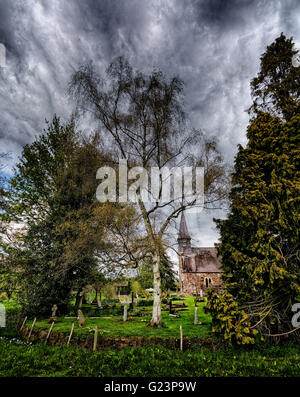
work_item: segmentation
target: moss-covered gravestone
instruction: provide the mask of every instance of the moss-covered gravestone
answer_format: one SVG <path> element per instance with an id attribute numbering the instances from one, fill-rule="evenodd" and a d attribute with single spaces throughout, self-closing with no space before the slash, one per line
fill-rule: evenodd
<path id="1" fill-rule="evenodd" d="M 79 327 L 81 328 L 81 327 L 85 326 L 85 318 L 82 311 L 79 308 L 78 312 L 78 316 L 77 318 Z"/>
<path id="2" fill-rule="evenodd" d="M 58 319 L 56 315 L 56 313 L 58 308 L 56 304 L 55 303 L 52 307 L 52 313 L 50 318 L 48 322 L 49 323 L 57 323 Z"/>

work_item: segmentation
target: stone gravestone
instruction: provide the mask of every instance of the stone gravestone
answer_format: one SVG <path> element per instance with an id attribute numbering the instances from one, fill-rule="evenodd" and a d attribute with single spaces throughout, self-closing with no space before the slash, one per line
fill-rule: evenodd
<path id="1" fill-rule="evenodd" d="M 198 309 L 196 305 L 195 305 L 194 320 L 194 325 L 197 325 L 198 323 L 198 316 L 197 309 Z"/>
<path id="2" fill-rule="evenodd" d="M 195 303 L 194 318 L 194 325 L 201 325 L 202 323 L 198 321 L 198 312 L 197 301 L 195 298 Z"/>
<path id="3" fill-rule="evenodd" d="M 48 322 L 49 323 L 54 323 L 52 322 L 56 323 L 58 320 L 56 314 L 58 308 L 56 304 L 55 303 L 52 307 L 52 313 L 50 318 Z"/>
<path id="4" fill-rule="evenodd" d="M 124 307 L 123 320 L 125 323 L 127 320 L 127 306 L 125 303 Z"/>
<path id="5" fill-rule="evenodd" d="M 77 321 L 78 319 L 78 324 L 80 328 L 85 325 L 85 318 L 82 311 L 79 308 L 78 313 Z"/>
<path id="6" fill-rule="evenodd" d="M 55 303 L 52 308 L 52 317 L 56 317 L 57 306 Z"/>
<path id="7" fill-rule="evenodd" d="M 5 327 L 6 325 L 6 310 L 4 305 L 2 304 L 0 304 L 0 327 Z"/>

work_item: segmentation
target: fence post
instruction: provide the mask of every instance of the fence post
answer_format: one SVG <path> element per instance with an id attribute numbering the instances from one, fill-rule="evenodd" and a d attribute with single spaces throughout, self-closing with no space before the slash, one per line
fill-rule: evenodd
<path id="1" fill-rule="evenodd" d="M 52 331 L 54 324 L 54 320 L 51 325 L 45 341 L 45 345 L 46 345 Z"/>
<path id="2" fill-rule="evenodd" d="M 69 337 L 68 338 L 67 345 L 69 345 L 71 340 L 74 328 L 74 323 L 72 323 L 72 325 Z"/>
<path id="3" fill-rule="evenodd" d="M 21 332 L 27 320 L 27 316 L 26 316 L 21 326 L 20 330 Z"/>
<path id="4" fill-rule="evenodd" d="M 36 317 L 35 317 L 32 324 L 28 337 L 28 341 L 30 338 L 36 321 Z"/>
<path id="5" fill-rule="evenodd" d="M 182 352 L 183 348 L 183 338 L 182 325 L 180 325 L 180 349 Z"/>
<path id="6" fill-rule="evenodd" d="M 96 324 L 95 328 L 94 339 L 93 347 L 93 351 L 96 351 L 97 346 L 98 334 L 98 327 Z"/>

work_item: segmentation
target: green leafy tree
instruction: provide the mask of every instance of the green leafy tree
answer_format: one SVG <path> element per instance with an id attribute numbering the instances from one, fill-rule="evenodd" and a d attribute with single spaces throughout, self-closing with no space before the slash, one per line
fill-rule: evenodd
<path id="1" fill-rule="evenodd" d="M 22 291 L 22 299 L 27 312 L 40 316 L 48 314 L 52 305 L 56 303 L 61 314 L 67 310 L 72 287 L 80 284 L 85 285 L 88 278 L 98 265 L 94 254 L 102 243 L 101 237 L 103 229 L 101 221 L 95 214 L 95 208 L 101 204 L 95 200 L 96 182 L 96 170 L 102 164 L 103 158 L 97 147 L 94 136 L 89 141 L 77 133 L 73 122 L 62 125 L 59 119 L 55 116 L 45 132 L 31 144 L 24 147 L 20 161 L 16 167 L 15 176 L 10 180 L 9 205 L 7 213 L 13 219 L 24 224 L 24 233 L 19 236 L 19 246 L 14 248 L 14 257 L 15 263 L 22 273 L 23 286 Z"/>
<path id="2" fill-rule="evenodd" d="M 300 117 L 298 113 L 299 96 L 289 101 L 286 94 L 278 98 L 275 87 L 255 92 L 255 101 L 260 94 L 264 103 L 267 97 L 266 93 L 272 96 L 274 103 L 269 103 L 267 109 L 270 113 L 259 110 L 256 102 L 253 108 L 255 112 L 247 131 L 248 142 L 245 148 L 240 145 L 235 161 L 235 167 L 232 177 L 232 189 L 230 195 L 231 205 L 227 220 L 217 220 L 222 242 L 218 246 L 219 253 L 222 257 L 224 289 L 244 314 L 242 318 L 249 320 L 252 328 L 258 328 L 262 334 L 280 336 L 285 334 L 297 336 L 297 330 L 292 327 L 291 320 L 292 314 L 291 307 L 300 291 L 299 252 L 299 143 Z M 291 41 L 281 36 L 268 49 L 262 58 L 260 75 L 265 74 L 265 80 L 269 82 L 273 81 L 272 73 L 268 78 L 268 62 L 271 62 L 270 73 L 286 64 L 291 71 Z M 292 80 L 287 79 L 287 87 L 283 86 L 281 92 L 297 92 L 297 79 L 292 86 Z M 253 79 L 252 86 L 257 85 L 257 79 Z M 282 118 L 275 115 L 281 110 Z M 222 311 L 222 299 L 218 310 Z M 277 56 L 273 58 L 275 47 Z M 286 84 L 284 78 L 280 84 Z M 218 319 L 218 314 L 214 313 L 214 317 Z"/>
<path id="3" fill-rule="evenodd" d="M 9 153 L 0 153 L 0 293 L 5 293 L 8 300 L 16 293 L 17 293 L 20 287 L 20 273 L 18 268 L 14 264 L 14 259 L 13 250 L 8 254 L 7 252 L 5 255 L 5 250 L 12 242 L 11 236 L 8 234 L 7 236 L 8 220 L 6 214 L 8 203 L 8 193 L 6 188 L 7 182 L 7 178 L 1 175 L 1 171 L 5 169 L 6 165 L 5 162 L 9 157 Z"/>

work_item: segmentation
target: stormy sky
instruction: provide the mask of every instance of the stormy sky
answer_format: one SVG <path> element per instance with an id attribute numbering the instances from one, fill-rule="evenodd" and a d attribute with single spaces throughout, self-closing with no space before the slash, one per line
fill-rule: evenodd
<path id="1" fill-rule="evenodd" d="M 46 119 L 51 119 L 54 112 L 67 121 L 74 107 L 66 93 L 71 74 L 84 62 L 92 60 L 99 71 L 103 71 L 114 58 L 120 55 L 127 57 L 132 65 L 146 72 L 156 66 L 170 76 L 177 75 L 185 82 L 185 99 L 187 111 L 194 127 L 203 129 L 207 134 L 216 136 L 221 150 L 227 162 L 232 163 L 238 142 L 245 145 L 245 135 L 248 116 L 246 110 L 251 102 L 249 83 L 258 71 L 260 56 L 268 45 L 283 31 L 288 37 L 293 36 L 298 48 L 300 47 L 300 2 L 296 0 L 228 0 L 0 0 L 0 42 L 6 47 L 6 65 L 0 69 L 0 152 L 9 152 L 11 157 L 4 172 L 10 175 L 24 144 L 32 142 L 35 136 L 42 132 Z M 210 216 L 203 214 L 201 224 L 201 233 L 197 232 L 195 245 L 212 245 L 216 240 L 217 236 Z"/>

